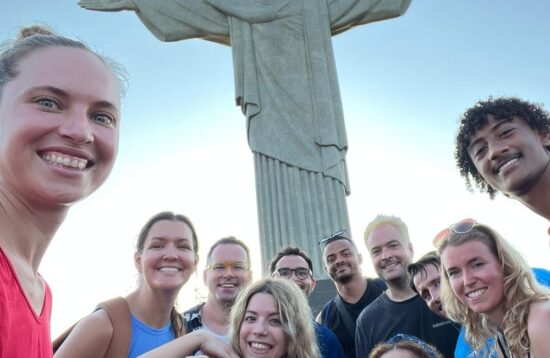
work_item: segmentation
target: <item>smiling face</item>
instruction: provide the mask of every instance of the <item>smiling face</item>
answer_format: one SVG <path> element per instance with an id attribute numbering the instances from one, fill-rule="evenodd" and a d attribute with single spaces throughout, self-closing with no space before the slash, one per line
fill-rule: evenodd
<path id="1" fill-rule="evenodd" d="M 334 282 L 345 284 L 350 282 L 357 276 L 362 276 L 359 266 L 361 263 L 361 257 L 353 243 L 348 240 L 341 239 L 339 240 L 333 241 L 326 246 L 323 251 L 323 255 L 325 266 L 325 270 Z"/>
<path id="2" fill-rule="evenodd" d="M 248 258 L 245 249 L 241 246 L 237 244 L 220 244 L 213 249 L 209 262 L 208 261 L 209 268 L 205 269 L 203 275 L 203 279 L 209 290 L 209 300 L 214 299 L 218 304 L 223 305 L 233 304 L 240 290 L 246 286 L 250 281 L 252 276 L 248 262 Z M 224 267 L 222 270 L 216 270 L 217 266 Z M 231 264 L 234 268 L 229 268 L 227 264 Z"/>
<path id="3" fill-rule="evenodd" d="M 366 241 L 368 250 L 372 260 L 374 268 L 380 278 L 382 278 L 386 283 L 390 284 L 395 281 L 403 282 L 407 280 L 408 274 L 406 268 L 411 262 L 413 256 L 413 252 L 411 243 L 404 239 L 400 231 L 392 225 L 386 224 L 381 224 L 372 231 Z"/>
<path id="4" fill-rule="evenodd" d="M 510 120 L 497 120 L 491 115 L 487 115 L 488 120 L 486 125 L 471 136 L 468 151 L 470 157 L 476 168 L 483 178 L 494 188 L 510 196 L 519 196 L 530 191 L 543 175 L 550 176 L 550 170 L 548 165 L 550 161 L 550 153 L 545 147 L 550 145 L 550 135 L 544 135 L 533 129 L 520 117 L 515 116 Z"/>
<path id="5" fill-rule="evenodd" d="M 281 319 L 276 302 L 272 295 L 267 293 L 256 293 L 250 298 L 239 333 L 239 346 L 245 358 L 253 358 L 257 357 L 272 358 L 280 358 L 286 356 L 287 342 Z"/>
<path id="6" fill-rule="evenodd" d="M 27 202 L 48 205 L 70 204 L 85 197 L 94 191 L 105 181 L 113 166 L 118 144 L 119 104 L 119 85 L 114 76 L 95 55 L 85 50 L 65 47 L 49 47 L 33 51 L 21 60 L 17 68 L 20 73 L 3 87 L 0 98 L 0 178 L 2 187 Z"/>
<path id="7" fill-rule="evenodd" d="M 431 311 L 445 318 L 446 315 L 441 303 L 440 296 L 440 275 L 439 268 L 433 264 L 428 264 L 423 267 L 424 269 L 415 274 L 413 278 L 413 282 L 416 289 L 419 294 L 429 307 Z"/>
<path id="8" fill-rule="evenodd" d="M 151 227 L 145 241 L 143 251 L 135 253 L 135 266 L 142 275 L 142 282 L 149 287 L 153 289 L 172 290 L 178 291 L 185 284 L 196 267 L 197 262 L 193 240 L 192 232 L 188 225 L 182 221 L 172 220 L 161 220 L 154 223 Z"/>
<path id="9" fill-rule="evenodd" d="M 277 263 L 275 267 L 276 271 L 282 268 L 285 269 L 297 270 L 298 269 L 308 271 L 308 275 L 305 279 L 301 279 L 297 276 L 295 271 L 291 272 L 291 276 L 288 278 L 297 284 L 302 291 L 308 296 L 312 293 L 314 289 L 316 284 L 315 280 L 310 273 L 311 272 L 307 262 L 304 258 L 298 255 L 288 255 L 282 257 Z"/>
<path id="10" fill-rule="evenodd" d="M 477 313 L 486 314 L 495 324 L 500 325 L 504 314 L 505 301 L 504 292 L 504 277 L 503 270 L 497 258 L 483 241 L 471 240 L 457 246 L 446 246 L 441 255 L 441 261 L 455 296 L 464 304 Z"/>

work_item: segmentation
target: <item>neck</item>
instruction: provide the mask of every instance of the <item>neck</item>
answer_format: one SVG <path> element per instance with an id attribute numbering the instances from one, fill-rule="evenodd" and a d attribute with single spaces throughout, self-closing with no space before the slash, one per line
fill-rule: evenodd
<path id="1" fill-rule="evenodd" d="M 140 321 L 152 327 L 160 328 L 166 325 L 170 319 L 170 315 L 176 299 L 178 291 L 166 291 L 156 290 L 154 291 L 145 287 L 145 285 L 140 285 L 137 290 L 126 297 L 132 314 L 137 317 Z"/>
<path id="2" fill-rule="evenodd" d="M 355 303 L 360 300 L 367 288 L 367 282 L 365 278 L 360 275 L 356 275 L 349 283 L 343 284 L 336 282 L 336 286 L 338 293 L 346 302 L 351 303 Z"/>
<path id="3" fill-rule="evenodd" d="M 55 233 L 63 221 L 68 211 L 68 206 L 59 206 L 55 208 L 49 207 L 42 207 L 24 202 L 18 197 L 0 188 L 0 228 L 0 247 L 13 259 L 23 263 L 28 266 L 36 273 L 42 258 L 49 244 Z"/>
<path id="4" fill-rule="evenodd" d="M 517 199 L 530 209 L 550 221 L 550 167 L 547 166 L 543 174 L 532 186 L 527 192 L 517 195 Z"/>
<path id="5" fill-rule="evenodd" d="M 201 309 L 201 319 L 204 324 L 211 330 L 220 335 L 228 335 L 228 325 L 229 321 L 230 309 L 231 305 L 226 304 L 222 304 L 217 301 L 210 295 L 206 303 Z"/>
<path id="6" fill-rule="evenodd" d="M 386 281 L 388 288 L 386 293 L 390 299 L 395 302 L 399 302 L 404 301 L 416 296 L 416 292 L 408 285 L 408 280 L 404 279 L 405 280 Z"/>

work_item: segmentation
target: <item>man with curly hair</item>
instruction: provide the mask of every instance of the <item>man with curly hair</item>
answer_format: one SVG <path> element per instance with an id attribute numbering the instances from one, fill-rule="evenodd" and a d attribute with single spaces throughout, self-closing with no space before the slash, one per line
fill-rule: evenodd
<path id="1" fill-rule="evenodd" d="M 493 199 L 498 190 L 508 197 L 516 199 L 536 213 L 550 220 L 550 115 L 541 105 L 512 97 L 491 98 L 477 102 L 463 114 L 456 140 L 455 157 L 460 173 L 465 179 L 467 188 L 472 192 L 472 183 L 482 192 L 486 192 Z"/>

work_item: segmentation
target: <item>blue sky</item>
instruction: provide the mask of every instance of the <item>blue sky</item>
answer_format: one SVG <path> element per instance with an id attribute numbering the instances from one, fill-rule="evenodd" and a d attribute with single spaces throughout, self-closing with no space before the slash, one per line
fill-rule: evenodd
<path id="1" fill-rule="evenodd" d="M 532 265 L 549 268 L 547 222 L 512 200 L 501 198 L 491 202 L 485 195 L 467 193 L 453 162 L 453 143 L 460 114 L 477 100 L 488 96 L 514 95 L 549 106 L 550 52 L 548 45 L 550 3 L 543 0 L 522 1 L 416 0 L 403 17 L 355 28 L 333 39 L 349 142 L 348 163 L 352 193 L 348 200 L 352 233 L 361 248 L 363 227 L 378 213 L 399 215 L 409 226 L 417 258 L 430 249 L 431 238 L 443 227 L 467 216 L 494 226 L 521 251 Z M 44 258 L 41 271 L 54 289 L 53 334 L 86 313 L 100 300 L 128 292 L 135 286 L 136 276 L 133 264 L 133 243 L 142 223 L 155 212 L 168 209 L 184 213 L 195 221 L 203 255 L 212 241 L 232 234 L 248 242 L 253 250 L 259 250 L 252 156 L 247 146 L 245 121 L 235 104 L 231 48 L 201 40 L 163 43 L 154 38 L 132 12 L 105 13 L 82 10 L 72 1 L 21 0 L 15 1 L 0 0 L 0 31 L 5 39 L 13 37 L 19 27 L 34 22 L 46 23 L 59 33 L 79 38 L 125 66 L 130 75 L 129 88 L 124 101 L 119 156 L 114 171 L 105 186 L 83 202 L 75 205 Z M 187 309 L 201 280 L 200 274 L 183 288 L 180 306 Z M 363 272 L 373 275 L 370 260 L 365 256 Z M 253 258 L 258 278 L 261 263 L 256 254 Z"/>

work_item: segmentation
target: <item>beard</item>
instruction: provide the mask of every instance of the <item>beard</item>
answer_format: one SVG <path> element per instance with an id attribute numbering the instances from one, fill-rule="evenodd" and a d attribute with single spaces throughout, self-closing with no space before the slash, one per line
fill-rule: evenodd
<path id="1" fill-rule="evenodd" d="M 351 273 L 344 273 L 340 275 L 336 274 L 336 273 L 331 275 L 331 278 L 336 282 L 342 284 L 346 284 L 352 281 L 354 274 L 350 272 Z"/>

